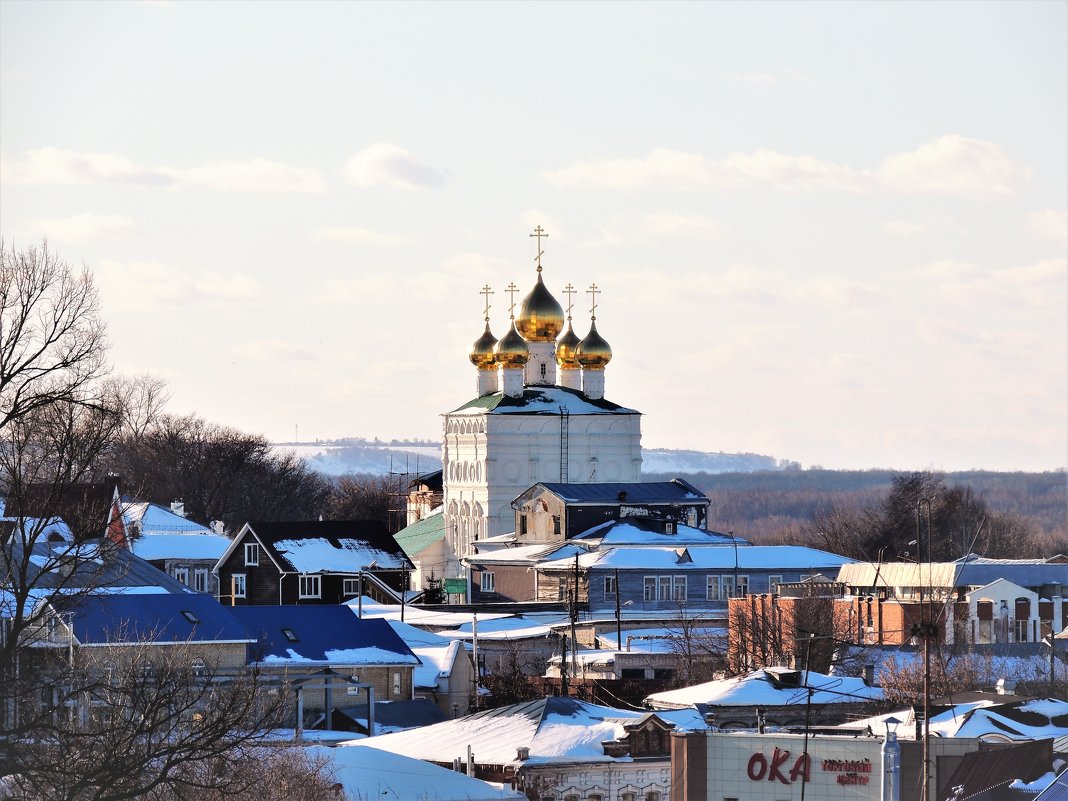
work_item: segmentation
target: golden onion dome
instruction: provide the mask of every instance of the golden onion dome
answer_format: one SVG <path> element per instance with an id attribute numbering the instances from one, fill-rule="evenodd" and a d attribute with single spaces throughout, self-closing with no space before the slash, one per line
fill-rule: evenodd
<path id="1" fill-rule="evenodd" d="M 525 341 L 516 328 L 514 322 L 509 330 L 494 346 L 494 353 L 496 364 L 506 367 L 520 368 L 525 366 L 529 358 L 529 350 Z"/>
<path id="2" fill-rule="evenodd" d="M 522 302 L 519 315 L 516 320 L 516 327 L 524 339 L 529 342 L 552 342 L 559 336 L 564 326 L 565 319 L 562 307 L 545 286 L 539 270 L 537 282 L 533 289 Z"/>
<path id="3" fill-rule="evenodd" d="M 556 356 L 557 362 L 561 369 L 566 370 L 572 370 L 579 369 L 580 365 L 576 357 L 576 349 L 580 342 L 580 340 L 574 332 L 570 320 L 568 320 L 567 329 L 561 337 L 557 340 L 556 347 Z"/>
<path id="4" fill-rule="evenodd" d="M 595 370 L 603 369 L 612 358 L 612 351 L 610 345 L 598 333 L 594 319 L 591 323 L 590 333 L 578 343 L 575 351 L 576 359 L 584 369 Z"/>
<path id="5" fill-rule="evenodd" d="M 474 342 L 469 357 L 472 363 L 480 370 L 490 370 L 496 368 L 496 361 L 494 350 L 497 340 L 490 331 L 489 324 L 487 320 L 484 333 Z"/>

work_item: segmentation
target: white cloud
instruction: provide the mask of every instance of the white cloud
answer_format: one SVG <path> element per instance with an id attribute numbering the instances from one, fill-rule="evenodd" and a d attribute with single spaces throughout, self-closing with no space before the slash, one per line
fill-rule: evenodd
<path id="1" fill-rule="evenodd" d="M 811 156 L 784 154 L 769 150 L 731 153 L 721 159 L 713 159 L 700 154 L 658 147 L 643 158 L 604 159 L 577 163 L 569 167 L 545 172 L 543 177 L 558 186 L 623 190 L 658 189 L 682 190 L 711 189 L 725 190 L 748 185 L 764 185 L 787 191 L 826 190 L 860 192 L 882 187 L 902 192 L 972 196 L 1013 194 L 1016 188 L 1031 172 L 995 144 L 950 134 L 911 151 L 889 155 L 876 170 L 826 162 Z"/>
<path id="2" fill-rule="evenodd" d="M 316 170 L 298 168 L 261 158 L 239 161 L 222 161 L 186 168 L 140 165 L 125 157 L 114 154 L 81 153 L 50 147 L 28 150 L 19 160 L 4 155 L 0 159 L 0 174 L 5 182 L 24 185 L 132 185 L 174 187 L 182 186 L 201 187 L 226 191 L 320 193 L 326 191 L 326 182 Z"/>
<path id="3" fill-rule="evenodd" d="M 202 187 L 224 191 L 257 192 L 289 192 L 314 194 L 323 193 L 327 190 L 327 183 L 316 170 L 300 168 L 261 158 L 244 161 L 221 161 L 185 169 L 164 168 L 166 174 L 171 175 L 177 185 Z"/>
<path id="4" fill-rule="evenodd" d="M 906 239 L 941 233 L 963 233 L 965 229 L 951 217 L 942 211 L 932 211 L 923 216 L 920 220 L 897 219 L 884 222 L 881 226 L 883 232 L 895 237 Z"/>
<path id="5" fill-rule="evenodd" d="M 1068 302 L 1068 258 L 1061 257 L 1008 267 L 984 268 L 969 262 L 948 260 L 938 261 L 904 274 L 905 279 L 926 293 L 937 292 L 944 302 L 970 307 L 979 302 L 991 304 L 993 309 L 1012 310 L 1020 307 L 1064 309 Z"/>
<path id="6" fill-rule="evenodd" d="M 906 220 L 897 219 L 885 222 L 881 227 L 884 232 L 902 238 L 909 238 L 920 235 L 924 232 L 925 228 L 922 224 Z"/>
<path id="7" fill-rule="evenodd" d="M 236 356 L 253 361 L 262 362 L 315 360 L 315 354 L 289 341 L 274 339 L 257 339 L 244 342 L 233 347 L 230 351 Z"/>
<path id="8" fill-rule="evenodd" d="M 253 298 L 259 293 L 260 285 L 255 279 L 241 274 L 225 275 L 211 271 L 189 273 L 159 261 L 138 261 L 122 262 L 103 260 L 96 266 L 95 275 L 106 303 L 152 312 L 165 305 L 185 305 L 217 301 L 233 302 Z"/>
<path id="9" fill-rule="evenodd" d="M 348 160 L 342 171 L 346 181 L 352 185 L 363 188 L 382 186 L 404 188 L 430 188 L 442 185 L 447 179 L 447 173 L 443 170 L 423 164 L 403 148 L 387 143 L 376 143 L 365 148 Z"/>
<path id="10" fill-rule="evenodd" d="M 160 170 L 141 166 L 124 157 L 113 154 L 80 153 L 51 147 L 28 150 L 21 159 L 15 159 L 5 154 L 0 157 L 0 174 L 5 182 L 21 185 L 59 184 L 68 185 L 112 184 L 117 185 L 149 185 L 166 186 L 173 183 L 173 178 Z"/>
<path id="11" fill-rule="evenodd" d="M 1027 217 L 1025 223 L 1028 230 L 1034 235 L 1040 238 L 1050 240 L 1062 245 L 1068 243 L 1068 210 L 1060 209 L 1047 209 L 1030 213 Z"/>
<path id="12" fill-rule="evenodd" d="M 64 218 L 53 218 L 36 220 L 33 224 L 40 229 L 46 237 L 77 242 L 105 237 L 113 237 L 129 230 L 134 225 L 130 218 L 118 215 L 99 215 L 84 213 Z"/>
<path id="13" fill-rule="evenodd" d="M 884 159 L 878 171 L 880 182 L 902 192 L 956 195 L 1013 195 L 1015 188 L 1029 177 L 1031 171 L 1009 155 L 1001 146 L 994 143 L 955 135 L 945 135 L 912 151 L 892 155 Z"/>
<path id="14" fill-rule="evenodd" d="M 382 233 L 359 227 L 327 227 L 316 230 L 312 235 L 313 239 L 321 241 L 335 241 L 379 247 L 392 247 L 407 244 L 409 240 L 405 238 Z"/>
<path id="15" fill-rule="evenodd" d="M 635 222 L 614 221 L 597 227 L 597 237 L 584 243 L 585 247 L 604 248 L 641 246 L 666 240 L 717 241 L 729 234 L 730 229 L 728 225 L 717 219 L 706 215 L 658 211 L 644 215 Z"/>

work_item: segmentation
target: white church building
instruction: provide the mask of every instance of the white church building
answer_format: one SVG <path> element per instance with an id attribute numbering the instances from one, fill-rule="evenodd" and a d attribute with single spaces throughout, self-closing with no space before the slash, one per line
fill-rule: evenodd
<path id="1" fill-rule="evenodd" d="M 581 340 L 573 331 L 571 313 L 574 288 L 569 284 L 562 290 L 569 298 L 567 313 L 544 283 L 540 241 L 547 234 L 539 227 L 534 231 L 539 243 L 536 282 L 516 311 L 514 282 L 507 289 L 511 297 L 507 328 L 499 340 L 491 333 L 489 313 L 490 286 L 483 287 L 485 331 L 474 343 L 469 357 L 477 372 L 476 396 L 443 416 L 443 494 L 444 538 L 409 555 L 417 565 L 416 588 L 434 571 L 438 579 L 466 576 L 459 558 L 473 551 L 471 543 L 514 530 L 513 499 L 537 482 L 639 482 L 641 472 L 640 413 L 605 399 L 605 369 L 612 357 L 611 348 L 596 328 L 597 285 L 591 285 L 590 332 Z M 404 547 L 404 531 L 396 535 Z"/>

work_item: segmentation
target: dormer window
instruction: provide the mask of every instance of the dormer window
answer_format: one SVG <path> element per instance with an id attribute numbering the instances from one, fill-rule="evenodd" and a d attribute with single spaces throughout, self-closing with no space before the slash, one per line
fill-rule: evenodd
<path id="1" fill-rule="evenodd" d="M 181 613 L 186 620 L 190 623 L 195 625 L 200 622 L 198 617 L 192 611 L 188 610 L 182 610 Z"/>
<path id="2" fill-rule="evenodd" d="M 282 628 L 282 632 L 283 634 L 289 642 L 294 643 L 299 642 L 298 638 L 295 633 L 291 628 Z"/>
<path id="3" fill-rule="evenodd" d="M 247 566 L 259 566 L 259 546 L 255 543 L 246 543 L 244 547 L 244 564 Z"/>

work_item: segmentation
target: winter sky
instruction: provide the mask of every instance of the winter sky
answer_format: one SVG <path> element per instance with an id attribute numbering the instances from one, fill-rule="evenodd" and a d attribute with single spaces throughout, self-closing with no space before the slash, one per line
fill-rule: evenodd
<path id="1" fill-rule="evenodd" d="M 47 238 L 53 250 L 96 273 L 117 371 L 161 375 L 174 392 L 170 407 L 282 440 L 359 436 L 438 438 L 440 416 L 473 396 L 476 376 L 466 354 L 482 327 L 480 286 L 493 286 L 492 331 L 506 331 L 508 282 L 533 286 L 534 225 L 545 226 L 545 280 L 560 300 L 564 284 L 602 287 L 597 325 L 616 353 L 606 372 L 606 397 L 643 412 L 644 446 L 761 453 L 823 467 L 1052 470 L 1068 463 L 1068 2 L 826 3 L 361 3 L 0 2 L 0 230 L 9 247 Z M 580 291 L 574 312 L 580 337 L 588 328 L 588 297 Z"/>

